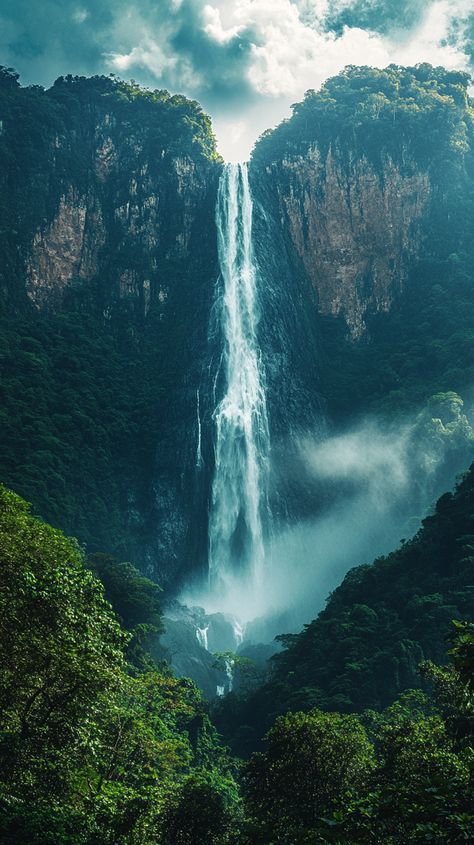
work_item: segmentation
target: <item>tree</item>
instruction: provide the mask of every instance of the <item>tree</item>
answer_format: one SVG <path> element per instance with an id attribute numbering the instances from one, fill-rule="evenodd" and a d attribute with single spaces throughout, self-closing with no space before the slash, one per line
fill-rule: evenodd
<path id="1" fill-rule="evenodd" d="M 230 820 L 232 800 L 238 800 L 232 766 L 208 719 L 200 693 L 190 681 L 174 678 L 169 670 L 143 670 L 126 664 L 124 650 L 131 637 L 122 631 L 99 582 L 86 567 L 77 543 L 29 514 L 29 506 L 17 496 L 0 487 L 0 844 L 10 845 L 159 845 L 161 821 L 168 808 L 180 806 L 181 789 L 195 771 L 208 780 L 215 803 Z M 149 587 L 130 568 L 124 569 L 140 600 L 130 602 L 135 612 L 150 611 L 148 600 L 142 605 L 142 589 L 150 599 Z M 189 803 L 191 815 L 197 813 L 196 821 L 183 819 L 184 826 L 206 829 L 197 803 Z"/>
<path id="2" fill-rule="evenodd" d="M 351 804 L 362 795 L 375 764 L 374 751 L 364 728 L 356 717 L 314 710 L 309 713 L 295 713 L 280 717 L 266 736 L 268 747 L 265 753 L 255 754 L 244 769 L 244 793 L 247 799 L 250 817 L 257 833 L 255 841 L 260 842 L 259 836 L 268 837 L 268 841 L 291 845 L 302 842 L 303 834 L 327 831 L 341 813 L 346 813 Z"/>
<path id="3" fill-rule="evenodd" d="M 0 741 L 1 794 L 4 825 L 14 831 L 21 829 L 27 815 L 34 828 L 34 816 L 42 826 L 51 824 L 58 839 L 60 827 L 66 825 L 68 799 L 84 749 L 94 740 L 96 715 L 107 707 L 123 668 L 123 648 L 127 640 L 103 596 L 102 585 L 85 569 L 78 546 L 58 531 L 29 515 L 27 504 L 4 488 L 0 488 L 0 617 L 2 621 L 0 632 Z M 69 820 L 75 817 L 74 808 L 69 804 Z M 34 814 L 30 815 L 29 808 L 34 806 Z"/>
<path id="4" fill-rule="evenodd" d="M 364 809 L 371 819 L 370 829 L 378 831 L 380 841 L 401 845 L 428 841 L 452 844 L 471 841 L 474 834 L 474 820 L 470 784 L 470 768 L 468 756 L 458 753 L 445 721 L 428 700 L 420 692 L 406 695 L 380 715 L 374 716 L 372 733 L 377 749 L 378 764 L 374 775 L 372 792 L 367 796 Z"/>
<path id="5" fill-rule="evenodd" d="M 200 773 L 190 776 L 175 794 L 164 814 L 161 826 L 161 845 L 234 845 L 238 827 L 238 802 L 234 784 L 227 780 Z"/>

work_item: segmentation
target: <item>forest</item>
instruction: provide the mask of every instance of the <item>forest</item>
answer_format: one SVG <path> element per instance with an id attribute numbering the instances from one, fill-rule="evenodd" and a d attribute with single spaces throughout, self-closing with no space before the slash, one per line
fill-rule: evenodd
<path id="1" fill-rule="evenodd" d="M 102 75 L 61 77 L 48 89 L 21 85 L 10 67 L 0 71 L 0 480 L 0 845 L 445 845 L 474 842 L 474 541 L 473 304 L 474 114 L 467 73 L 420 64 L 409 69 L 391 65 L 383 71 L 351 65 L 293 106 L 293 116 L 259 138 L 248 169 L 234 165 L 235 194 L 222 202 L 223 167 L 209 118 L 196 101 Z M 331 484 L 305 487 L 304 502 L 283 501 L 281 490 L 258 490 L 258 447 L 279 432 L 277 398 L 285 380 L 301 392 L 320 443 L 369 418 L 391 436 L 411 425 L 407 509 L 422 501 L 419 455 L 435 456 L 427 476 L 446 490 L 426 511 L 408 514 L 419 528 L 390 551 L 351 568 L 301 631 L 280 631 L 268 662 L 222 648 L 211 657 L 223 673 L 233 670 L 227 691 L 208 701 L 192 679 L 175 675 L 159 644 L 181 587 L 204 572 L 215 499 L 216 442 L 236 405 L 238 422 L 231 432 L 223 474 L 226 511 L 237 527 L 227 537 L 229 562 L 267 540 L 261 524 L 248 526 L 244 514 L 260 514 L 273 496 L 289 525 L 299 507 L 308 520 L 337 494 Z M 245 250 L 254 259 L 241 198 L 267 179 L 284 197 L 293 172 L 317 155 L 319 162 L 334 154 L 339 162 L 338 179 L 354 180 L 360 161 L 383 192 L 384 167 L 389 159 L 402 183 L 421 171 L 430 187 L 417 232 L 417 254 L 402 255 L 407 278 L 388 303 L 364 311 L 366 334 L 354 341 L 343 313 L 322 314 L 285 230 L 281 240 L 286 251 L 272 287 L 241 317 L 233 338 L 248 340 L 257 373 L 247 429 L 241 395 L 227 404 L 222 362 L 232 342 L 230 309 L 216 282 L 230 265 L 230 280 L 259 284 L 258 261 L 234 271 Z M 284 355 L 257 345 L 297 336 L 308 324 L 315 328 L 318 395 L 310 394 L 312 375 L 292 369 Z M 290 401 L 280 415 L 291 423 L 277 447 L 290 465 L 304 431 Z M 275 310 L 289 278 L 288 301 L 301 310 L 278 313 L 281 324 L 258 333 L 268 301 Z M 274 365 L 261 431 L 251 429 L 268 385 L 259 370 L 266 355 Z M 262 212 L 263 192 L 255 204 L 261 220 L 286 221 L 271 204 Z M 217 224 L 228 224 L 219 252 L 215 207 L 218 196 L 225 209 Z M 367 275 L 356 280 L 361 297 L 380 281 Z M 57 263 L 76 248 L 77 220 L 82 221 L 76 261 Z M 323 178 L 316 191 L 318 202 L 330 190 Z M 372 258 L 369 222 L 362 242 Z M 254 510 L 243 512 L 251 494 L 256 496 Z M 233 259 L 224 264 L 232 235 Z"/>
<path id="2" fill-rule="evenodd" d="M 2 488 L 0 512 L 2 635 L 0 825 L 2 843 L 151 843 L 194 845 L 237 843 L 348 843 L 470 842 L 473 833 L 472 744 L 474 717 L 474 628 L 470 622 L 448 622 L 451 613 L 472 609 L 469 585 L 461 589 L 473 557 L 466 532 L 472 522 L 473 469 L 453 496 L 445 496 L 410 547 L 360 572 L 351 572 L 325 612 L 306 631 L 285 644 L 266 695 L 290 711 L 278 716 L 267 732 L 265 748 L 244 760 L 230 756 L 212 724 L 208 707 L 191 681 L 175 679 L 166 666 L 155 664 L 147 653 L 147 638 L 161 627 L 158 588 L 128 565 L 101 559 L 86 560 L 78 545 L 32 515 L 23 499 Z M 425 608 L 418 625 L 429 635 L 431 626 L 444 620 L 448 658 L 442 665 L 426 660 L 419 666 L 421 690 L 406 690 L 386 707 L 390 689 L 382 700 L 370 693 L 377 683 L 377 667 L 400 661 L 395 652 L 407 642 L 412 608 L 397 622 L 376 597 L 381 568 L 385 568 L 385 590 L 394 579 L 401 608 L 417 567 L 422 570 L 433 547 L 438 549 L 438 562 L 426 588 L 439 590 L 435 595 L 420 594 L 410 601 Z M 366 606 L 356 601 L 362 580 L 371 579 L 373 599 Z M 452 589 L 458 599 L 443 594 L 443 581 L 456 569 Z M 332 657 L 325 656 L 325 635 Z M 254 700 L 249 712 L 258 712 Z"/>

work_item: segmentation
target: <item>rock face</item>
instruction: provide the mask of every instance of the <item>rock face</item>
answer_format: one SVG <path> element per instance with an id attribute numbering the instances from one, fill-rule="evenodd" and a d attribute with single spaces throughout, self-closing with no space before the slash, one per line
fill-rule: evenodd
<path id="1" fill-rule="evenodd" d="M 473 144 L 473 118 L 467 75 L 425 65 L 405 69 L 392 65 L 384 70 L 348 66 L 341 74 L 326 81 L 319 91 L 307 91 L 303 102 L 294 104 L 292 117 L 259 138 L 253 153 L 251 168 L 254 183 L 265 197 L 266 209 L 286 232 L 289 260 L 295 271 L 302 267 L 317 296 L 318 313 L 326 318 L 344 318 L 351 341 L 368 340 L 370 316 L 389 312 L 395 303 L 399 304 L 412 270 L 421 259 L 443 259 L 469 243 L 464 221 L 456 219 L 460 193 L 469 190 Z"/>
<path id="2" fill-rule="evenodd" d="M 174 156 L 166 149 L 160 150 L 157 159 L 146 149 L 149 133 L 146 124 L 130 136 L 130 127 L 119 125 L 110 114 L 99 114 L 86 142 L 88 146 L 87 188 L 83 189 L 79 180 L 61 178 L 53 218 L 40 222 L 26 251 L 26 292 L 32 303 L 40 309 L 57 310 L 66 305 L 68 290 L 86 290 L 94 279 L 99 279 L 104 295 L 106 310 L 121 300 L 142 316 L 146 316 L 152 304 L 165 313 L 171 287 L 179 273 L 188 273 L 199 257 L 199 244 L 204 240 L 210 248 L 213 240 L 212 215 L 218 170 L 215 165 L 186 156 Z M 215 272 L 215 258 L 210 249 L 209 268 Z M 54 169 L 50 181 L 55 181 Z"/>
<path id="3" fill-rule="evenodd" d="M 84 379 L 52 363 L 47 397 L 57 389 L 65 394 L 59 403 L 41 406 L 41 418 L 26 444 L 27 456 L 16 455 L 8 480 L 33 501 L 41 513 L 96 549 L 104 548 L 104 529 L 109 518 L 114 536 L 105 541 L 109 551 L 128 557 L 163 585 L 178 580 L 185 564 L 203 565 L 209 471 L 209 431 L 211 409 L 204 390 L 199 407 L 204 466 L 196 479 L 197 416 L 196 399 L 208 362 L 208 328 L 218 270 L 214 216 L 217 187 L 221 166 L 208 120 L 197 104 L 161 91 L 150 92 L 106 78 L 64 78 L 47 91 L 20 88 L 15 78 L 0 74 L 0 117 L 3 121 L 0 149 L 0 293 L 9 316 L 29 321 L 17 331 L 26 337 L 40 327 L 46 363 L 63 324 L 84 340 L 85 361 L 59 361 L 59 366 L 87 368 Z M 70 423 L 75 452 L 100 449 L 103 477 L 84 479 L 79 465 L 73 478 L 59 462 L 48 489 L 38 495 L 22 486 L 21 460 L 39 477 L 37 431 L 50 431 L 64 455 L 64 413 L 97 418 L 101 409 L 86 384 L 101 381 L 107 435 L 100 434 L 100 425 L 81 432 L 79 423 Z M 70 517 L 57 518 L 52 507 L 65 483 Z M 95 338 L 102 337 L 112 364 L 104 363 Z"/>
<path id="4" fill-rule="evenodd" d="M 66 288 L 77 280 L 88 281 L 99 273 L 99 252 L 106 242 L 102 213 L 94 196 L 86 197 L 81 196 L 71 187 L 67 193 L 61 196 L 59 207 L 55 216 L 43 229 L 38 229 L 28 252 L 26 278 L 27 295 L 38 308 L 52 306 L 60 309 Z"/>
<path id="5" fill-rule="evenodd" d="M 152 648 L 155 659 L 166 659 L 179 677 L 191 677 L 198 685 L 208 699 L 213 699 L 231 690 L 233 685 L 233 675 L 231 665 L 224 662 L 222 656 L 226 654 L 234 654 L 239 651 L 243 637 L 242 629 L 231 617 L 218 613 L 206 615 L 205 611 L 198 607 L 186 607 L 173 600 L 165 610 L 163 621 L 165 630 L 160 639 Z M 274 653 L 274 649 L 269 652 Z"/>
<path id="6" fill-rule="evenodd" d="M 368 311 L 388 311 L 403 289 L 411 260 L 419 257 L 422 246 L 422 221 L 429 202 L 431 189 L 429 175 L 414 164 L 402 172 L 387 155 L 379 172 L 365 157 L 353 160 L 349 168 L 341 155 L 330 149 L 324 157 L 314 145 L 305 156 L 289 156 L 268 166 L 260 177 L 275 187 L 274 207 L 282 226 L 287 229 L 292 250 L 303 265 L 317 295 L 318 310 L 321 315 L 344 316 L 353 341 L 360 339 L 366 330 L 365 315 Z"/>

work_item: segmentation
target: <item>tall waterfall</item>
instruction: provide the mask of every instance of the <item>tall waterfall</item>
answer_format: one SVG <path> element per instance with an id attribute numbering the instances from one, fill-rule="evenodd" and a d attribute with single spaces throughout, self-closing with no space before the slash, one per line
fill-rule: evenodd
<path id="1" fill-rule="evenodd" d="M 223 171 L 219 185 L 216 214 L 220 270 L 219 317 L 224 348 L 222 360 L 224 392 L 214 411 L 215 437 L 215 467 L 209 523 L 209 579 L 211 590 L 225 596 L 237 581 L 249 591 L 261 588 L 265 555 L 265 538 L 269 516 L 267 497 L 267 481 L 270 444 L 264 380 L 257 335 L 259 312 L 257 288 L 258 274 L 252 247 L 252 203 L 246 164 L 228 164 Z"/>

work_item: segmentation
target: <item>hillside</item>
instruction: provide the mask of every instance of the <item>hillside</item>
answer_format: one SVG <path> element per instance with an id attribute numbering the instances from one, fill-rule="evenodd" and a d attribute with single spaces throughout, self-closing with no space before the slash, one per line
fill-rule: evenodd
<path id="1" fill-rule="evenodd" d="M 247 699 L 229 695 L 217 717 L 219 727 L 241 753 L 246 753 L 257 744 L 276 716 L 287 711 L 307 711 L 314 707 L 342 712 L 360 712 L 368 708 L 384 709 L 404 690 L 422 686 L 419 665 L 424 660 L 443 662 L 452 619 L 474 619 L 474 465 L 452 493 L 447 493 L 440 498 L 433 514 L 425 519 L 417 535 L 388 556 L 349 571 L 342 583 L 329 598 L 325 609 L 301 633 L 278 637 L 285 649 L 273 657 L 269 681 Z"/>

